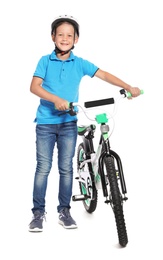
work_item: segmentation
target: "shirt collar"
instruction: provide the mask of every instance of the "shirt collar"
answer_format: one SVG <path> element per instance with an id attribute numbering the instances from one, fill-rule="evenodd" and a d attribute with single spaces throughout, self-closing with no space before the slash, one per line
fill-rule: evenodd
<path id="1" fill-rule="evenodd" d="M 56 60 L 63 61 L 59 59 L 58 58 L 55 51 L 53 51 L 50 56 L 50 60 Z M 64 61 L 73 61 L 74 59 L 74 55 L 72 51 L 70 53 L 70 57 L 66 60 Z"/>

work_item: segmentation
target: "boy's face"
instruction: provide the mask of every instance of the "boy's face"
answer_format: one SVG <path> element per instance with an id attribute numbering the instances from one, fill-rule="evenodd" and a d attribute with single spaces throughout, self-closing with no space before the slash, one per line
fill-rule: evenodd
<path id="1" fill-rule="evenodd" d="M 67 50 L 71 49 L 72 46 L 77 43 L 78 39 L 77 35 L 75 35 L 74 28 L 71 24 L 64 22 L 66 23 L 64 23 L 57 27 L 55 35 L 53 33 L 52 35 L 52 39 L 55 43 L 58 48 L 63 51 L 67 51 Z"/>

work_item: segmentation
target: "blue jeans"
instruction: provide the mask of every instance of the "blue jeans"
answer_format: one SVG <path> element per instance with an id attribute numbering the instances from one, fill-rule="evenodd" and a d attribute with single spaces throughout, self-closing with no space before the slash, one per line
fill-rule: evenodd
<path id="1" fill-rule="evenodd" d="M 50 124 L 36 125 L 36 155 L 37 163 L 34 181 L 33 194 L 33 206 L 32 210 L 33 214 L 36 210 L 38 210 L 43 213 L 45 212 L 45 199 L 47 186 L 48 176 L 52 167 L 53 155 L 55 144 L 57 144 L 58 154 L 58 159 L 59 181 L 59 187 L 58 196 L 59 204 L 57 208 L 58 213 L 62 208 L 70 208 L 70 202 L 72 194 L 73 176 L 73 159 L 75 152 L 76 143 L 77 137 L 77 122 L 75 121 L 59 124 Z"/>

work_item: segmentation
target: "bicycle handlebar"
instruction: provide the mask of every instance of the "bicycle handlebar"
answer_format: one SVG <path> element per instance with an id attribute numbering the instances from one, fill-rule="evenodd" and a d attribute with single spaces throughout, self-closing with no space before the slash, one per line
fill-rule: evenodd
<path id="1" fill-rule="evenodd" d="M 115 100 L 114 102 L 114 98 L 108 98 L 106 99 L 102 99 L 94 101 L 88 101 L 84 103 L 84 107 L 87 108 L 93 107 L 106 105 L 113 104 L 114 104 Z"/>
<path id="2" fill-rule="evenodd" d="M 108 99 L 103 99 L 91 101 L 84 102 L 84 107 L 87 108 L 99 106 L 114 104 L 115 102 L 114 98 L 106 98 Z M 132 97 L 131 93 L 129 92 L 127 92 L 123 89 L 121 89 L 120 92 L 121 95 L 125 95 L 123 96 L 128 98 Z M 74 105 L 76 104 L 71 102 L 71 106 Z M 141 94 L 145 93 L 143 92 L 145 91 L 141 90 Z"/>
<path id="3" fill-rule="evenodd" d="M 84 102 L 84 106 L 85 108 L 89 108 L 99 106 L 114 104 L 115 102 L 114 98 L 106 98 L 108 99 L 103 99 L 91 101 Z M 76 115 L 77 113 L 78 112 L 74 111 L 74 106 L 76 106 L 79 104 L 75 102 L 70 102 L 69 105 L 69 109 L 65 111 L 64 111 L 58 115 L 60 116 L 64 114 L 68 113 L 72 116 Z M 123 96 L 128 98 L 132 97 L 131 93 L 130 92 L 126 92 L 124 89 L 122 89 L 119 91 L 122 96 L 123 94 Z M 141 90 L 141 94 L 145 93 L 143 92 L 145 91 Z"/>

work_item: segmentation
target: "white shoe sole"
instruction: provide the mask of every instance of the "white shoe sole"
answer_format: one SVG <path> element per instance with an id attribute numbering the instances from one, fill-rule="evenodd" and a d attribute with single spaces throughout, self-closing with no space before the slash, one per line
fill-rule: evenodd
<path id="1" fill-rule="evenodd" d="M 43 229 L 35 228 L 33 229 L 29 229 L 29 232 L 43 232 Z"/>
<path id="2" fill-rule="evenodd" d="M 66 229 L 76 229 L 77 227 L 77 225 L 65 226 L 63 222 L 60 220 L 57 222 L 64 227 Z"/>

